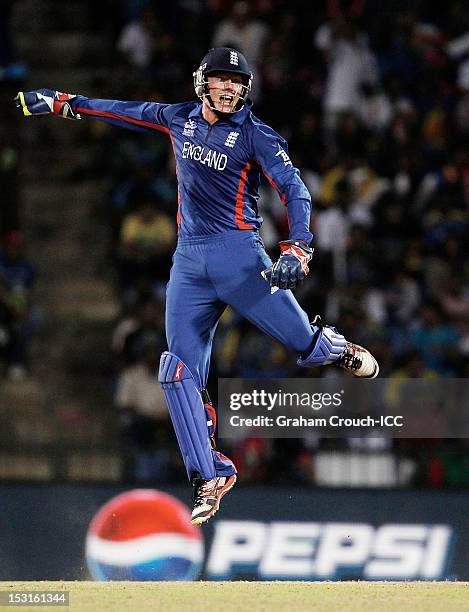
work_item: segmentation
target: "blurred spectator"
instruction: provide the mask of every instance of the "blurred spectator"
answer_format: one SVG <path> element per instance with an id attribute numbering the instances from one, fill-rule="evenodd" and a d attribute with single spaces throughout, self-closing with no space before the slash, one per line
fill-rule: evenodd
<path id="1" fill-rule="evenodd" d="M 328 72 L 323 101 L 325 114 L 324 123 L 330 137 L 335 130 L 338 120 L 343 113 L 360 113 L 360 89 L 365 83 L 372 87 L 376 82 L 378 77 L 376 59 L 368 46 L 366 35 L 358 30 L 356 22 L 339 18 L 333 22 L 322 25 L 315 34 L 315 44 L 323 53 L 328 63 Z"/>
<path id="2" fill-rule="evenodd" d="M 234 4 L 230 15 L 227 19 L 220 22 L 215 29 L 213 39 L 213 46 L 218 47 L 234 47 L 243 53 L 252 67 L 256 67 L 262 57 L 263 50 L 269 31 L 266 24 L 255 19 L 247 2 L 240 1 Z"/>
<path id="3" fill-rule="evenodd" d="M 269 33 L 268 27 L 265 23 L 254 18 L 247 2 L 239 1 L 234 4 L 229 17 L 218 24 L 215 29 L 214 33 L 212 46 L 217 47 L 232 47 L 242 52 L 246 57 L 250 65 L 251 70 L 254 76 L 255 82 L 251 95 L 252 100 L 257 100 L 261 93 L 262 89 L 262 80 L 259 66 Z"/>
<path id="4" fill-rule="evenodd" d="M 455 323 L 469 323 L 469 286 L 464 284 L 463 277 L 455 273 L 446 279 L 443 285 L 441 294 L 440 303 L 445 314 Z"/>
<path id="5" fill-rule="evenodd" d="M 142 70 L 148 68 L 152 60 L 155 42 L 158 33 L 158 23 L 152 8 L 146 8 L 142 13 L 141 17 L 125 25 L 121 33 L 117 42 L 117 48 L 130 65 Z"/>
<path id="6" fill-rule="evenodd" d="M 8 343 L 7 360 L 8 368 L 7 373 L 11 378 L 18 379 L 25 377 L 27 365 L 27 350 L 35 325 L 34 319 L 32 295 L 36 276 L 34 265 L 25 255 L 25 244 L 23 234 L 18 231 L 12 231 L 4 236 L 2 249 L 0 251 L 0 276 L 3 280 L 2 302 L 4 307 L 10 312 L 10 338 Z"/>
<path id="7" fill-rule="evenodd" d="M 441 288 L 446 284 L 448 278 L 450 278 L 454 275 L 461 275 L 463 279 L 469 279 L 469 264 L 464 253 L 464 238 L 450 235 L 444 244 L 429 255 L 426 261 L 425 278 L 425 286 L 428 293 L 429 297 L 437 301 L 441 298 Z"/>
<path id="8" fill-rule="evenodd" d="M 236 358 L 236 367 L 240 377 L 253 378 L 277 378 L 288 377 L 289 371 L 292 366 L 291 360 L 283 346 L 257 330 L 251 327 L 244 336 L 240 344 Z"/>
<path id="9" fill-rule="evenodd" d="M 359 117 L 363 125 L 372 132 L 382 133 L 388 126 L 393 116 L 393 108 L 388 96 L 375 84 L 364 82 L 359 89 L 359 98 L 358 111 Z"/>
<path id="10" fill-rule="evenodd" d="M 231 454 L 237 468 L 243 475 L 244 482 L 263 482 L 269 477 L 269 463 L 272 457 L 272 445 L 270 440 L 263 438 L 257 438 L 251 437 L 244 440 L 237 446 L 235 446 Z"/>
<path id="11" fill-rule="evenodd" d="M 338 289 L 330 292 L 327 297 L 326 314 L 328 320 L 336 321 L 342 328 L 342 319 L 346 313 L 353 313 L 356 319 L 362 321 L 362 327 L 370 326 L 379 329 L 383 328 L 387 320 L 387 315 L 383 293 L 374 287 L 369 287 L 366 282 L 355 281 L 346 288 Z"/>
<path id="12" fill-rule="evenodd" d="M 166 447 L 170 431 L 169 416 L 163 394 L 156 375 L 158 367 L 159 353 L 156 345 L 151 338 L 145 340 L 136 359 L 136 363 L 125 368 L 120 374 L 115 397 L 115 402 L 120 414 L 120 423 L 126 457 L 128 461 L 127 472 L 127 478 L 138 481 L 167 480 L 171 477 L 170 452 Z"/>
<path id="13" fill-rule="evenodd" d="M 384 286 L 384 293 L 388 320 L 391 325 L 408 325 L 417 311 L 421 303 L 421 293 L 418 284 L 407 274 L 399 268 L 389 270 L 389 279 Z"/>
<path id="14" fill-rule="evenodd" d="M 411 349 L 400 356 L 400 365 L 392 374 L 386 387 L 386 398 L 390 405 L 397 405 L 401 386 L 404 381 L 410 378 L 415 378 L 433 380 L 439 379 L 439 375 L 433 370 L 427 367 L 418 349 Z"/>
<path id="15" fill-rule="evenodd" d="M 144 346 L 152 344 L 163 351 L 165 343 L 164 332 L 164 315 L 163 306 L 154 295 L 143 293 L 135 303 L 131 314 L 120 321 L 114 331 L 112 342 L 112 348 L 118 370 L 136 363 L 142 352 Z"/>
<path id="16" fill-rule="evenodd" d="M 416 221 L 412 219 L 410 211 L 406 208 L 404 202 L 398 200 L 391 192 L 383 196 L 377 207 L 374 217 L 373 237 L 379 246 L 382 270 L 387 270 L 391 267 L 404 267 L 403 261 L 406 250 L 409 246 L 410 240 L 417 231 Z"/>
<path id="17" fill-rule="evenodd" d="M 120 376 L 115 399 L 117 407 L 130 413 L 130 419 L 132 423 L 132 429 L 138 439 L 152 439 L 154 422 L 160 420 L 164 421 L 168 420 L 168 414 L 160 386 L 155 375 L 157 369 L 159 357 L 155 346 L 151 342 L 143 346 L 135 364 L 124 369 Z M 150 426 L 147 430 L 146 423 Z"/>
<path id="18" fill-rule="evenodd" d="M 372 234 L 362 225 L 355 224 L 350 227 L 347 244 L 346 265 L 346 280 L 352 285 L 356 283 L 367 285 L 368 291 L 377 285 L 375 274 L 376 269 L 373 264 L 376 256 L 376 248 L 372 240 Z"/>
<path id="19" fill-rule="evenodd" d="M 411 346 L 418 350 L 426 366 L 431 369 L 442 375 L 456 375 L 456 366 L 455 364 L 457 357 L 459 334 L 455 326 L 446 319 L 440 306 L 435 303 L 425 303 L 421 309 L 416 328 L 411 332 L 410 339 Z"/>
<path id="20" fill-rule="evenodd" d="M 170 266 L 172 252 L 174 248 L 175 234 L 174 223 L 166 213 L 159 211 L 156 205 L 149 199 L 145 197 L 138 201 L 134 212 L 130 213 L 124 218 L 121 229 L 120 242 L 119 274 L 121 287 L 125 289 L 138 285 L 142 281 L 156 282 L 157 280 L 164 281 L 167 276 L 167 271 Z"/>
<path id="21" fill-rule="evenodd" d="M 304 168 L 315 171 L 315 179 L 317 184 L 319 180 L 317 173 L 321 167 L 321 162 L 326 152 L 322 137 L 320 122 L 315 108 L 310 110 L 305 110 L 298 118 L 298 122 L 290 139 L 289 147 L 295 157 L 297 165 Z M 315 190 L 317 187 L 311 189 L 314 195 L 316 195 Z M 304 180 L 304 172 L 302 172 Z M 312 186 L 306 185 L 310 188 Z"/>
<path id="22" fill-rule="evenodd" d="M 229 306 L 221 316 L 214 340 L 213 355 L 214 355 L 213 364 L 219 377 L 230 377 L 235 370 L 235 365 L 242 334 L 239 317 Z"/>

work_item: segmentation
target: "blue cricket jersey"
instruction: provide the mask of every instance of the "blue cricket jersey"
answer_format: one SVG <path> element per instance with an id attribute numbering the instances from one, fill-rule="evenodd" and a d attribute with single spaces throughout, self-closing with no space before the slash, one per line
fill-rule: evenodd
<path id="1" fill-rule="evenodd" d="M 230 230 L 255 230 L 260 228 L 262 221 L 257 209 L 258 191 L 262 172 L 277 191 L 286 206 L 290 229 L 290 239 L 311 242 L 312 236 L 310 231 L 311 197 L 300 176 L 299 170 L 293 166 L 288 154 L 287 141 L 253 114 L 250 103 L 226 120 L 220 120 L 211 126 L 202 116 L 202 104 L 197 102 L 174 104 L 93 99 L 77 95 L 72 102 L 73 110 L 82 115 L 139 131 L 157 130 L 168 134 L 171 139 L 176 162 L 178 185 L 178 209 L 177 218 L 180 236 L 184 238 L 216 234 Z"/>

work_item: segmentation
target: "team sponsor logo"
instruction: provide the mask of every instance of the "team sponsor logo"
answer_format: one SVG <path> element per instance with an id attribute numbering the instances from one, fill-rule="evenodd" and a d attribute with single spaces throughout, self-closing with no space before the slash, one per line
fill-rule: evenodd
<path id="1" fill-rule="evenodd" d="M 273 522 L 269 524 L 255 521 L 219 521 L 216 525 L 215 535 L 206 566 L 207 578 L 226 579 L 248 575 L 258 579 L 320 580 L 349 578 L 371 580 L 433 580 L 445 578 L 451 550 L 452 530 L 449 525 L 401 524 L 385 524 L 378 527 L 364 523 Z"/>
<path id="2" fill-rule="evenodd" d="M 187 141 L 183 142 L 182 155 L 182 159 L 191 159 L 211 168 L 222 171 L 226 168 L 228 159 L 226 154 L 215 151 L 203 146 L 195 145 Z"/>
<path id="3" fill-rule="evenodd" d="M 238 53 L 235 51 L 230 51 L 230 63 L 233 65 L 238 66 L 239 62 L 239 60 Z"/>
<path id="4" fill-rule="evenodd" d="M 170 495 L 154 490 L 142 490 L 130 491 L 113 498 L 100 509 L 92 520 L 86 538 L 86 557 L 89 570 L 94 579 L 104 581 L 116 580 L 157 581 L 180 580 L 195 580 L 199 575 L 203 558 L 203 543 L 199 529 L 190 524 L 190 513 L 186 506 Z"/>
<path id="5" fill-rule="evenodd" d="M 288 155 L 284 149 L 280 149 L 276 154 L 276 157 L 279 156 L 283 159 L 285 166 L 292 165 L 292 163 Z"/>
<path id="6" fill-rule="evenodd" d="M 185 124 L 183 132 L 183 135 L 192 137 L 193 135 L 194 137 L 195 128 L 196 130 L 197 126 L 196 122 L 192 120 L 188 120 Z"/>
<path id="7" fill-rule="evenodd" d="M 225 141 L 224 145 L 228 147 L 233 148 L 240 133 L 233 131 L 228 134 L 228 135 Z"/>

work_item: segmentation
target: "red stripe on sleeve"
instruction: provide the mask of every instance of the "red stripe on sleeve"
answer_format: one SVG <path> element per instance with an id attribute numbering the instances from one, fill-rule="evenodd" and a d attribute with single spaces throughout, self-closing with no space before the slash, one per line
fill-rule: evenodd
<path id="1" fill-rule="evenodd" d="M 76 108 L 74 111 L 86 115 L 95 116 L 106 117 L 120 120 L 134 124 L 139 125 L 160 131 L 168 134 L 170 133 L 169 129 L 163 126 L 157 124 L 136 119 L 111 113 L 104 111 L 100 111 L 81 108 Z"/>
<path id="2" fill-rule="evenodd" d="M 270 184 L 279 194 L 282 202 L 285 206 L 286 202 L 286 197 L 285 193 L 283 193 L 273 179 L 262 169 L 264 175 Z"/>
<path id="3" fill-rule="evenodd" d="M 264 175 L 267 179 L 270 184 L 279 194 L 283 205 L 286 206 L 286 195 L 280 189 L 273 179 L 262 169 Z M 286 209 L 286 214 L 288 227 L 289 231 L 291 228 L 290 219 L 288 213 L 288 209 Z"/>
<path id="4" fill-rule="evenodd" d="M 245 190 L 247 179 L 247 174 L 251 167 L 251 163 L 247 161 L 247 163 L 241 172 L 236 198 L 235 209 L 235 218 L 236 226 L 240 229 L 251 229 L 255 228 L 250 224 L 245 223 L 245 217 L 243 212 L 244 204 L 243 198 Z"/>

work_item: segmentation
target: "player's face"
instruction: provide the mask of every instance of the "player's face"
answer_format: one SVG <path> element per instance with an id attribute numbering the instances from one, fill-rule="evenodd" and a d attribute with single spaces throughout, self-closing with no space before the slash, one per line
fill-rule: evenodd
<path id="1" fill-rule="evenodd" d="M 213 104 L 218 111 L 225 113 L 230 113 L 234 111 L 242 93 L 243 85 L 242 76 L 230 73 L 220 73 L 212 76 L 208 76 L 208 87 Z"/>

